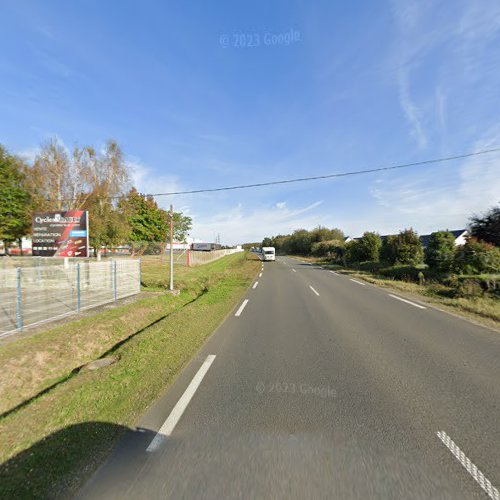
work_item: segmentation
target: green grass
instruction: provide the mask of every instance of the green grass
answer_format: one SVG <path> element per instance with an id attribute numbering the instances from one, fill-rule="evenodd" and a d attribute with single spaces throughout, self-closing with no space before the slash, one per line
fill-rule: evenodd
<path id="1" fill-rule="evenodd" d="M 183 306 L 197 297 L 225 272 L 242 262 L 242 254 L 236 254 L 196 268 L 176 267 L 176 287 L 181 289 L 180 295 L 162 294 L 135 301 L 89 317 L 48 329 L 33 336 L 25 338 L 3 345 L 0 349 L 0 415 L 11 410 L 51 386 L 65 379 L 75 369 L 101 356 L 118 343 Z M 158 257 L 145 257 L 142 263 L 142 281 L 144 290 L 162 292 L 168 287 L 169 271 Z"/>
<path id="2" fill-rule="evenodd" d="M 196 277 L 185 275 L 186 283 L 193 285 L 198 280 L 202 285 L 200 293 L 183 307 L 177 307 L 172 313 L 128 340 L 112 353 L 120 359 L 117 363 L 93 372 L 81 371 L 20 409 L 0 419 L 0 498 L 45 498 L 71 494 L 105 456 L 124 430 L 133 425 L 149 405 L 156 400 L 204 341 L 237 303 L 257 272 L 259 264 L 239 254 L 214 263 L 210 269 L 206 266 L 194 269 Z M 155 310 L 164 297 L 154 297 L 142 302 L 141 309 L 150 305 Z M 98 326 L 101 319 L 98 314 L 88 326 Z"/>

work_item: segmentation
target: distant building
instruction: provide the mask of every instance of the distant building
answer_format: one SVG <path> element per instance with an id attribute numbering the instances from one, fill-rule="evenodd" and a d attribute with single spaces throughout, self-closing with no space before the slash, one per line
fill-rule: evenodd
<path id="1" fill-rule="evenodd" d="M 202 241 L 202 240 L 190 237 L 187 237 L 185 242 L 176 242 L 174 241 L 172 246 L 174 251 L 175 250 L 187 250 L 191 249 L 193 243 L 197 243 Z M 171 243 L 167 242 L 166 248 L 166 252 L 170 250 L 170 244 Z"/>
<path id="2" fill-rule="evenodd" d="M 464 229 L 457 230 L 447 231 L 454 235 L 455 239 L 455 246 L 461 246 L 465 244 L 469 235 L 468 231 Z M 420 240 L 424 248 L 427 248 L 430 238 L 431 234 L 425 235 L 420 236 Z"/>
<path id="3" fill-rule="evenodd" d="M 4 255 L 7 253 L 12 256 L 25 255 L 32 255 L 32 242 L 31 238 L 23 237 L 21 241 L 21 247 L 19 247 L 19 242 L 17 241 L 11 242 L 7 251 L 6 246 L 3 241 L 0 241 L 0 255 Z"/>

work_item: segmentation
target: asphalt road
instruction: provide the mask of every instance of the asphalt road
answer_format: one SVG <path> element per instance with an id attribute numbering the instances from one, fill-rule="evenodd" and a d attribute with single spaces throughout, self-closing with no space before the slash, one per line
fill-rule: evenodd
<path id="1" fill-rule="evenodd" d="M 500 478 L 500 334 L 416 302 L 402 302 L 388 291 L 288 258 L 280 258 L 276 263 L 263 263 L 263 273 L 256 286 L 249 289 L 244 308 L 238 307 L 209 339 L 200 352 L 138 426 L 149 432 L 128 435 L 80 493 L 81 498 L 343 498 L 426 498 L 499 498 Z M 151 433 L 163 432 L 151 442 Z M 191 398 L 182 414 L 180 406 Z"/>

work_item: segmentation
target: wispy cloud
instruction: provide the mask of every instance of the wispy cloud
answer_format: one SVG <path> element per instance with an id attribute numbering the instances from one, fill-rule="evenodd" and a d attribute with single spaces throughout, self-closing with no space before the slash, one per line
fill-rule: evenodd
<path id="1" fill-rule="evenodd" d="M 500 156 L 496 154 L 470 157 L 458 167 L 458 171 L 449 167 L 440 174 L 438 183 L 434 183 L 434 178 L 439 176 L 437 172 L 434 177 L 427 172 L 423 174 L 416 174 L 404 180 L 398 179 L 394 180 L 380 179 L 372 186 L 371 193 L 379 206 L 383 208 L 381 213 L 385 215 L 386 228 L 393 230 L 400 228 L 397 224 L 404 220 L 406 226 L 414 226 L 423 231 L 463 227 L 472 213 L 481 212 L 500 201 Z M 500 125 L 488 131 L 484 137 L 473 145 L 471 150 L 485 149 L 500 144 Z"/>
<path id="2" fill-rule="evenodd" d="M 398 76 L 399 96 L 400 104 L 409 123 L 411 128 L 411 135 L 416 141 L 420 149 L 426 148 L 428 143 L 427 137 L 422 124 L 421 113 L 412 97 L 411 97 L 409 85 L 409 74 L 407 69 L 403 67 L 399 69 Z"/>
<path id="3" fill-rule="evenodd" d="M 194 216 L 193 236 L 211 241 L 216 233 L 220 233 L 222 241 L 233 244 L 261 240 L 266 236 L 270 236 L 282 233 L 288 233 L 298 228 L 306 228 L 311 229 L 319 224 L 324 223 L 325 214 L 315 210 L 320 207 L 323 201 L 317 201 L 304 207 L 289 208 L 286 202 L 279 202 L 269 207 L 247 208 L 240 203 L 225 211 L 210 215 L 201 213 Z"/>
<path id="4" fill-rule="evenodd" d="M 160 175 L 153 169 L 145 165 L 137 159 L 132 159 L 127 162 L 131 177 L 132 184 L 136 187 L 139 192 L 144 193 L 163 193 L 174 192 L 183 190 L 178 178 L 176 176 Z M 159 196 L 156 200 L 161 208 L 168 208 L 172 201 L 172 197 Z M 189 211 L 189 204 L 186 203 L 185 197 L 179 196 L 176 199 L 176 211 L 178 206 L 183 206 L 185 212 Z"/>

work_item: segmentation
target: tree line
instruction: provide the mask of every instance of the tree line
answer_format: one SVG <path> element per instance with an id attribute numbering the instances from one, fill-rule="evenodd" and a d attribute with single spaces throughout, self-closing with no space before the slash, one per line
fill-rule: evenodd
<path id="1" fill-rule="evenodd" d="M 425 250 L 417 233 L 412 228 L 401 230 L 398 234 L 381 237 L 378 233 L 367 231 L 359 238 L 348 240 L 339 228 L 330 229 L 320 226 L 312 230 L 299 229 L 290 234 L 264 238 L 261 246 L 275 246 L 277 253 L 322 257 L 344 266 L 373 268 L 379 266 L 421 266 L 425 263 L 429 269 L 438 273 L 476 274 L 500 272 L 500 206 L 494 207 L 482 216 L 472 216 L 469 226 L 470 235 L 464 245 L 455 246 L 455 236 L 447 230 L 432 232 Z"/>
<path id="2" fill-rule="evenodd" d="M 41 145 L 32 165 L 0 146 L 0 239 L 7 245 L 31 234 L 32 216 L 33 212 L 77 210 L 88 210 L 90 221 L 90 244 L 97 254 L 102 247 L 112 247 L 131 242 L 134 252 L 141 252 L 147 244 L 154 243 L 164 247 L 169 233 L 170 219 L 167 211 L 159 207 L 154 198 L 140 193 L 132 186 L 130 171 L 121 148 L 116 141 L 110 139 L 102 150 L 90 146 L 74 147 L 70 152 L 56 139 L 52 139 Z M 192 219 L 181 212 L 174 212 L 174 240 L 184 241 L 192 225 Z"/>

